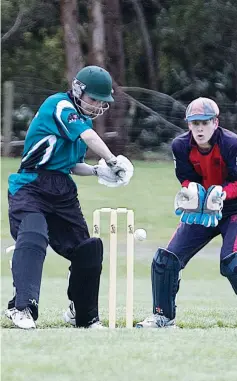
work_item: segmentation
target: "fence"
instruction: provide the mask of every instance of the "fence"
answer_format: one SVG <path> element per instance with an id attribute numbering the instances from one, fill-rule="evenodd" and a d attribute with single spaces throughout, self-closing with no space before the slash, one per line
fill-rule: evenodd
<path id="1" fill-rule="evenodd" d="M 171 158 L 170 145 L 173 138 L 179 134 L 187 131 L 187 125 L 184 119 L 186 105 L 190 100 L 184 102 L 162 93 L 152 90 L 134 87 L 122 87 L 120 96 L 118 95 L 115 103 L 105 115 L 105 118 L 99 118 L 95 126 L 96 131 L 102 131 L 101 136 L 115 154 L 126 152 L 130 157 L 142 159 L 148 159 Z M 5 82 L 3 86 L 3 123 L 1 145 L 3 156 L 19 155 L 23 148 L 26 131 L 33 116 L 44 99 L 58 91 L 65 91 L 65 89 L 57 89 L 55 84 L 48 82 L 48 88 L 42 87 L 38 78 L 16 77 L 11 81 Z M 220 108 L 220 125 L 237 133 L 237 104 L 222 101 L 220 102 L 215 98 Z M 206 96 L 206 94 L 200 94 L 200 96 Z M 90 150 L 87 155 L 90 157 Z"/>

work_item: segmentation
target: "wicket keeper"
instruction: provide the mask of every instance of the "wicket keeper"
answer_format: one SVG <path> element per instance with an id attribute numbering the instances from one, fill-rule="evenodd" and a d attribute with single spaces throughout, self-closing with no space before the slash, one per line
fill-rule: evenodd
<path id="1" fill-rule="evenodd" d="M 180 278 L 180 270 L 184 269 L 191 258 L 196 254 L 216 236 L 222 235 L 222 246 L 220 252 L 220 273 L 227 278 L 237 295 L 237 134 L 218 126 L 219 109 L 216 103 L 208 98 L 199 98 L 192 101 L 186 109 L 186 119 L 188 123 L 189 131 L 175 138 L 172 143 L 172 149 L 176 167 L 176 175 L 181 184 L 182 188 L 175 198 L 175 213 L 180 216 L 181 221 L 166 248 L 158 248 L 152 261 L 151 272 L 153 303 L 153 314 L 137 324 L 136 328 L 158 328 L 175 326 L 176 306 L 175 299 L 179 288 Z"/>
<path id="2" fill-rule="evenodd" d="M 70 307 L 65 316 L 65 320 L 78 327 L 93 328 L 101 328 L 98 309 L 98 296 L 103 257 L 103 245 L 100 239 L 91 237 L 78 200 L 77 188 L 70 174 L 82 176 L 98 176 L 106 186 L 115 185 L 130 181 L 127 176 L 128 159 L 121 155 L 115 157 L 103 141 L 92 128 L 92 120 L 103 114 L 114 100 L 112 96 L 112 80 L 110 74 L 99 66 L 86 66 L 73 78 L 71 90 L 65 93 L 57 93 L 47 98 L 40 107 L 30 125 L 26 136 L 23 155 L 18 173 L 9 175 L 9 218 L 11 235 L 16 242 L 12 262 L 13 283 L 16 293 L 4 314 L 18 327 L 25 329 L 35 328 L 38 315 L 38 307 L 43 266 L 48 244 L 59 254 L 70 261 L 70 273 L 68 291 L 68 296 L 71 302 Z M 87 147 L 104 160 L 105 165 L 100 164 L 93 166 L 84 163 Z"/>

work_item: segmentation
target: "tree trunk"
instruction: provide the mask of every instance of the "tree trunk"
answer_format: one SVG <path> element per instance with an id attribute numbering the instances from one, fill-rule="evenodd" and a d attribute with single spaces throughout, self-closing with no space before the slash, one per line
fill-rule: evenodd
<path id="1" fill-rule="evenodd" d="M 91 33 L 92 37 L 91 52 L 92 61 L 93 65 L 96 65 L 105 68 L 105 38 L 104 21 L 102 4 L 101 0 L 91 0 L 90 14 L 91 24 Z M 94 123 L 96 132 L 99 134 L 101 138 L 104 138 L 105 130 L 105 116 L 103 115 L 97 118 Z"/>
<path id="2" fill-rule="evenodd" d="M 115 102 L 111 106 L 106 118 L 106 123 L 107 143 L 115 154 L 122 153 L 128 140 L 127 131 L 124 125 L 124 117 L 127 105 L 127 102 L 120 89 L 119 90 L 119 85 L 125 85 L 125 76 L 124 55 L 122 31 L 122 24 L 119 0 L 104 0 L 105 31 L 106 39 L 106 51 L 107 55 L 106 66 L 114 81 L 114 88 L 115 92 L 114 95 Z"/>
<path id="3" fill-rule="evenodd" d="M 103 67 L 104 67 L 105 63 L 105 33 L 104 24 L 103 9 L 101 0 L 92 0 L 91 3 L 91 15 L 92 37 L 92 52 L 93 62 L 97 65 Z"/>
<path id="4" fill-rule="evenodd" d="M 119 0 L 104 0 L 104 8 L 105 22 L 106 38 L 107 60 L 107 66 L 114 79 L 118 85 L 123 85 L 125 76 L 124 59 L 124 54 L 122 32 L 122 24 Z"/>
<path id="5" fill-rule="evenodd" d="M 153 51 L 151 42 L 145 19 L 140 1 L 141 0 L 131 0 L 132 3 L 137 17 L 138 23 L 140 26 L 142 37 L 144 42 L 144 46 L 147 59 L 147 64 L 148 76 L 149 84 L 148 84 L 150 89 L 156 89 L 156 78 L 154 66 L 154 62 Z"/>
<path id="6" fill-rule="evenodd" d="M 64 35 L 64 39 L 66 58 L 66 65 L 67 69 L 66 75 L 68 83 L 71 87 L 72 80 L 77 73 L 84 65 L 84 60 L 80 44 L 78 29 L 78 13 L 77 0 L 60 0 L 61 14 L 61 22 L 63 29 Z"/>
<path id="7" fill-rule="evenodd" d="M 22 20 L 26 13 L 28 12 L 27 9 L 20 5 L 20 8 L 14 23 L 12 27 L 1 37 L 1 42 L 4 42 L 11 37 L 11 35 L 19 31 L 20 25 L 21 27 Z"/>

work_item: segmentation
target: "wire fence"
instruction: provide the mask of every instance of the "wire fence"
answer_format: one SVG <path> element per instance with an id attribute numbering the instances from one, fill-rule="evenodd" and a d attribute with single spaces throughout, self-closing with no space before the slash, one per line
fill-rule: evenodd
<path id="1" fill-rule="evenodd" d="M 156 91 L 137 87 L 121 87 L 119 93 L 115 97 L 116 101 L 105 118 L 100 123 L 104 124 L 101 129 L 104 140 L 116 147 L 118 144 L 120 152 L 126 151 L 140 158 L 145 158 L 146 154 L 150 152 L 169 158 L 171 157 L 170 148 L 170 143 L 174 137 L 183 132 L 187 131 L 187 124 L 185 121 L 185 111 L 187 104 L 193 100 L 191 99 L 184 101 Z M 21 152 L 26 132 L 33 117 L 39 107 L 47 97 L 58 92 L 64 92 L 68 90 L 67 88 L 59 88 L 55 83 L 48 81 L 44 81 L 43 87 L 39 78 L 29 76 L 13 77 L 13 96 L 12 109 L 8 110 L 9 118 L 12 118 L 12 126 L 5 126 L 5 134 L 2 129 L 2 141 L 10 145 L 9 153 L 15 156 L 21 154 Z M 216 99 L 220 109 L 220 125 L 225 128 L 237 133 L 237 104 Z M 7 132 L 8 138 L 6 138 L 6 130 L 11 127 L 11 133 Z M 6 104 L 7 100 L 3 98 L 3 103 Z M 200 96 L 206 96 L 206 94 L 200 94 Z"/>

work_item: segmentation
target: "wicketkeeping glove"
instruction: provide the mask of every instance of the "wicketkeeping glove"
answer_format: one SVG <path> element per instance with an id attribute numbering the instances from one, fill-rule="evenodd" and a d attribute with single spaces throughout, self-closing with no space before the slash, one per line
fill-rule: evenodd
<path id="1" fill-rule="evenodd" d="M 201 219 L 204 202 L 206 194 L 206 190 L 203 186 L 199 184 L 194 182 L 190 182 L 188 187 L 182 187 L 181 191 L 178 192 L 175 198 L 174 205 L 176 215 L 181 216 L 180 221 L 187 224 L 199 224 Z"/>
<path id="2" fill-rule="evenodd" d="M 206 227 L 215 227 L 218 225 L 219 219 L 220 221 L 222 217 L 223 201 L 225 200 L 226 196 L 226 192 L 224 191 L 223 190 L 222 186 L 218 186 L 212 185 L 214 186 L 209 187 L 207 191 L 205 201 L 203 207 L 202 218 L 201 216 L 200 224 Z"/>

